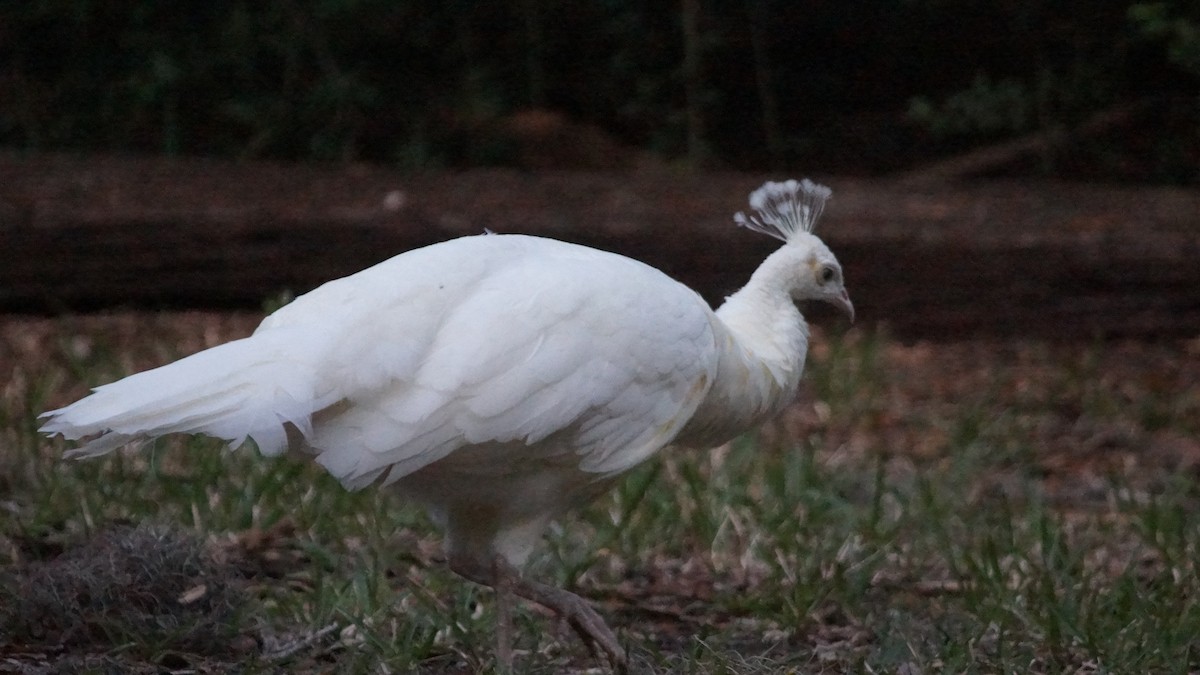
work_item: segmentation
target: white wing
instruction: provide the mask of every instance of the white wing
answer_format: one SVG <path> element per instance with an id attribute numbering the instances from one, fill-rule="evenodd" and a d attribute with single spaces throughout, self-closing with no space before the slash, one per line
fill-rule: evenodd
<path id="1" fill-rule="evenodd" d="M 426 289 L 419 305 L 406 298 L 393 307 L 378 307 L 370 321 L 353 321 L 363 328 L 330 359 L 335 372 L 372 371 L 374 380 L 344 392 L 345 402 L 318 416 L 309 444 L 330 472 L 351 486 L 369 482 L 388 469 L 390 482 L 469 445 L 518 441 L 505 449 L 521 448 L 522 457 L 495 457 L 498 463 L 535 459 L 535 455 L 574 452 L 582 469 L 597 473 L 619 472 L 633 466 L 670 441 L 704 396 L 716 366 L 709 309 L 696 294 L 653 269 L 626 258 L 539 238 L 491 236 L 454 241 L 453 265 L 471 268 L 474 274 L 443 278 Z M 403 356 L 380 353 L 398 347 Z M 331 373 L 327 379 L 343 382 L 344 378 Z"/>
<path id="2" fill-rule="evenodd" d="M 284 450 L 284 423 L 295 425 L 321 464 L 348 486 L 365 485 L 386 472 L 389 482 L 469 446 L 484 445 L 521 456 L 495 457 L 496 462 L 525 462 L 573 453 L 580 469 L 599 474 L 617 473 L 637 464 L 669 442 L 690 417 L 711 384 L 716 367 L 711 311 L 698 295 L 650 267 L 624 257 L 535 237 L 491 235 L 465 238 L 406 253 L 360 273 L 322 286 L 267 318 L 253 336 L 101 388 L 91 397 L 51 414 L 44 430 L 73 438 L 102 433 L 81 451 L 102 453 L 130 440 L 173 432 L 208 433 L 238 444 L 249 435 L 268 454 Z"/>

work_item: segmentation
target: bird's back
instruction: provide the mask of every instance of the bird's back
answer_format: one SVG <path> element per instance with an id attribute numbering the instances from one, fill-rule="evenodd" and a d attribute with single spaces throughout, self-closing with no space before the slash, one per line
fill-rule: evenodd
<path id="1" fill-rule="evenodd" d="M 410 253 L 317 290 L 311 308 L 297 307 L 265 322 L 263 332 L 322 318 L 317 313 L 358 304 L 339 324 L 351 327 L 325 361 L 327 382 L 358 381 L 338 399 L 346 401 L 317 413 L 308 445 L 318 451 L 318 460 L 340 479 L 352 485 L 373 481 L 385 472 L 393 480 L 442 459 L 464 471 L 483 475 L 519 472 L 541 463 L 573 465 L 600 476 L 625 471 L 669 441 L 699 403 L 716 370 L 711 311 L 697 294 L 654 269 L 631 259 L 548 239 L 511 235 L 489 235 L 461 239 Z M 377 293 L 374 303 L 360 300 Z"/>
<path id="2" fill-rule="evenodd" d="M 267 455 L 282 452 L 286 446 L 304 448 L 346 485 L 357 488 L 377 480 L 395 481 L 429 466 L 476 478 L 533 475 L 547 467 L 599 478 L 624 472 L 667 444 L 689 418 L 711 384 L 716 367 L 712 312 L 697 294 L 654 269 L 629 258 L 548 239 L 516 235 L 480 235 L 410 251 L 353 275 L 323 285 L 266 318 L 253 336 L 114 383 L 73 405 L 50 413 L 46 429 L 74 438 L 102 434 L 80 449 L 86 454 L 105 452 L 125 442 L 174 432 L 210 434 L 238 443 L 250 436 Z M 167 405 L 157 393 L 166 386 L 174 392 Z"/>

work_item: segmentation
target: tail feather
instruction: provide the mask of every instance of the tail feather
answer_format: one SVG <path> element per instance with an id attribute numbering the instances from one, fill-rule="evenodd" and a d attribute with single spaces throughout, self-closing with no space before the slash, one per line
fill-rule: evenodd
<path id="1" fill-rule="evenodd" d="M 281 454 L 287 447 L 287 423 L 306 435 L 311 434 L 311 413 L 330 404 L 334 392 L 318 393 L 311 359 L 300 358 L 294 345 L 285 345 L 277 335 L 257 335 L 206 350 L 173 363 L 96 388 L 92 394 L 64 408 L 43 413 L 42 433 L 60 434 L 69 440 L 90 439 L 68 454 L 74 456 L 96 456 L 130 443 L 173 433 L 203 434 L 223 439 L 235 448 L 251 438 L 264 454 Z"/>

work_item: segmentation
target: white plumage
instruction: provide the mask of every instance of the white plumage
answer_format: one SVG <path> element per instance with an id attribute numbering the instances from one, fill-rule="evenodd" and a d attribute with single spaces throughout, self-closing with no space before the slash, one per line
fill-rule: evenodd
<path id="1" fill-rule="evenodd" d="M 290 450 L 306 451 L 349 488 L 386 484 L 427 507 L 446 530 L 447 557 L 453 570 L 501 591 L 500 661 L 510 662 L 506 593 L 510 591 L 553 608 L 619 664 L 625 658 L 615 638 L 591 607 L 570 593 L 523 578 L 517 573 L 551 519 L 605 491 L 615 478 L 670 444 L 706 447 L 721 443 L 774 415 L 793 399 L 804 363 L 808 332 L 795 300 L 826 300 L 854 315 L 835 256 L 810 231 L 830 191 L 811 182 L 768 183 L 752 195 L 753 216 L 736 215 L 737 223 L 780 237 L 787 243 L 763 263 L 746 286 L 714 313 L 698 294 L 647 265 L 622 256 L 544 238 L 490 234 L 458 239 L 405 253 L 359 273 L 323 285 L 267 317 L 253 335 L 98 388 L 82 401 L 45 414 L 44 432 L 87 441 L 69 454 L 91 456 L 169 433 L 207 434 L 239 446 L 249 438 L 267 456 Z"/>

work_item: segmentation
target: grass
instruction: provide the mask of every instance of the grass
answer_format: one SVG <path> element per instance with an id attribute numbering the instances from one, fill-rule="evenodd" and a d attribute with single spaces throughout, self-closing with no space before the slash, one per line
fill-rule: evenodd
<path id="1" fill-rule="evenodd" d="M 635 471 L 609 495 L 552 531 L 530 574 L 575 588 L 594 602 L 629 644 L 635 671 L 697 673 L 840 672 L 1185 673 L 1200 670 L 1200 581 L 1197 577 L 1200 446 L 1200 346 L 1195 343 L 1062 345 L 1006 341 L 903 345 L 879 331 L 817 336 L 801 403 L 762 431 L 710 452 L 672 452 Z M 440 564 L 439 538 L 423 514 L 378 491 L 346 492 L 310 463 L 227 452 L 209 439 L 164 439 L 144 451 L 81 462 L 61 462 L 62 443 L 37 436 L 35 414 L 74 399 L 91 386 L 248 332 L 254 320 L 247 315 L 128 315 L 0 322 L 0 578 L 8 610 L 0 609 L 0 656 L 29 672 L 194 670 L 204 672 L 475 672 L 492 668 L 492 606 L 489 592 L 461 581 Z M 517 613 L 519 662 L 526 673 L 582 672 L 597 665 L 570 633 L 528 605 Z M 137 542 L 134 552 L 163 540 L 176 554 L 70 569 L 87 576 L 85 593 L 52 583 L 67 560 L 85 560 L 98 541 Z M 158 595 L 153 625 L 123 623 L 94 600 L 107 585 Z M 57 608 L 88 626 L 68 638 L 28 618 Z M 179 560 L 201 561 L 180 575 L 105 576 L 115 569 L 178 570 Z"/>

